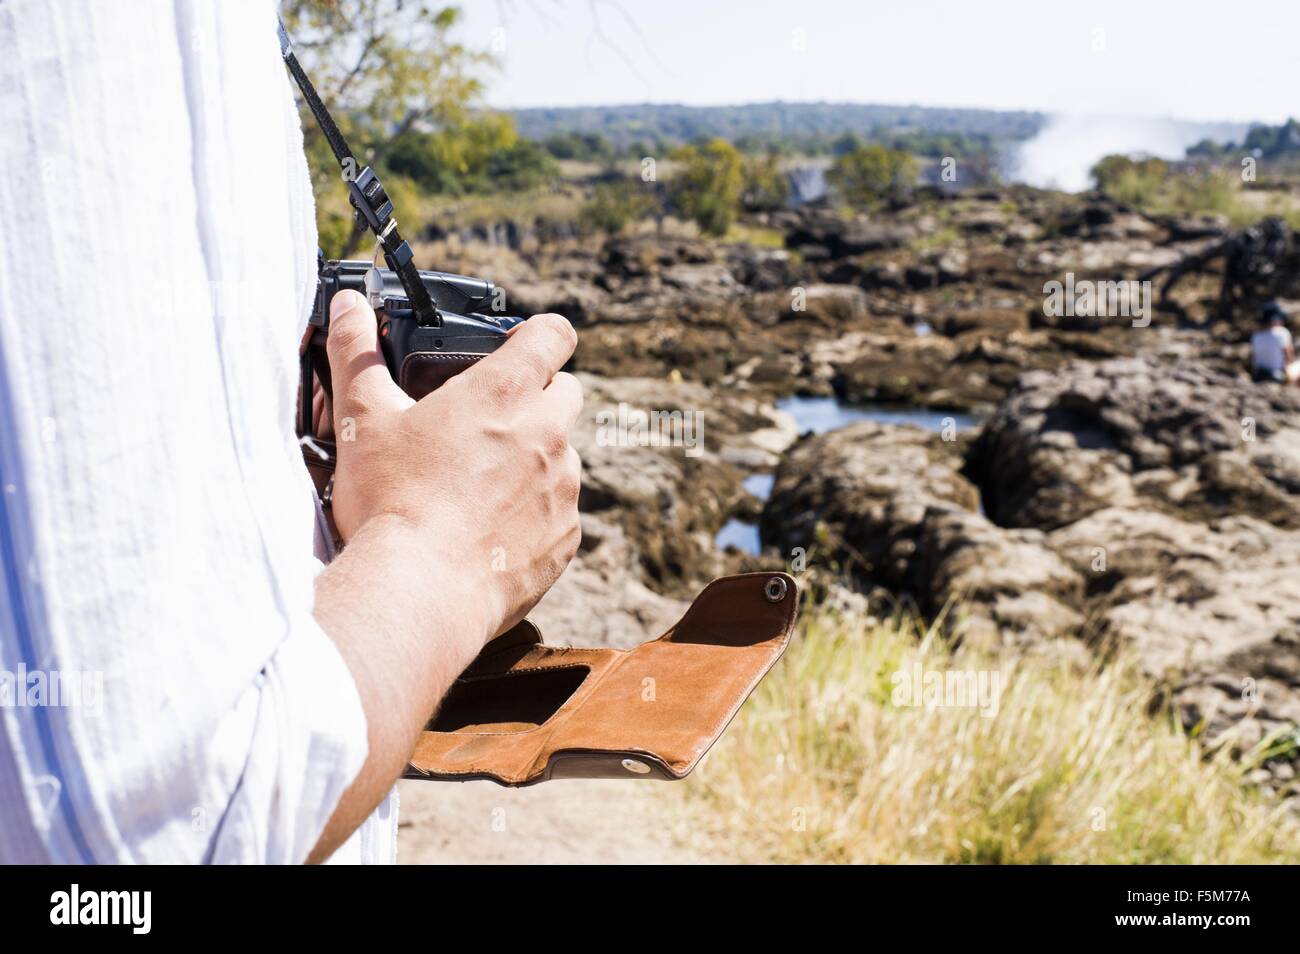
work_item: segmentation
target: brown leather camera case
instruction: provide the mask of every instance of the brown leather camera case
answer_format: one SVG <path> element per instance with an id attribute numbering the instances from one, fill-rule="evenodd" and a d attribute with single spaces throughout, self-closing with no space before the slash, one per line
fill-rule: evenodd
<path id="1" fill-rule="evenodd" d="M 752 573 L 717 579 L 707 586 L 676 625 L 661 637 L 630 650 L 545 646 L 537 628 L 527 620 L 490 643 L 454 685 L 416 746 L 406 777 L 439 780 L 488 779 L 512 787 L 563 778 L 631 778 L 682 779 L 693 769 L 787 646 L 797 612 L 798 592 L 793 579 L 782 573 Z"/>

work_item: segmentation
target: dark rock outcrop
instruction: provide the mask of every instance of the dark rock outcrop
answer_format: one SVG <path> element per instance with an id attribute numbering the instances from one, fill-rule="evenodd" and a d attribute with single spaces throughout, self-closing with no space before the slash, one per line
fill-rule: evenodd
<path id="1" fill-rule="evenodd" d="M 1171 362 L 1146 356 L 1090 364 L 1078 363 L 1052 373 L 1028 373 L 987 422 L 973 448 L 966 472 L 980 488 L 986 512 L 999 525 L 1052 529 L 1072 523 L 1104 507 L 1143 505 L 1204 519 L 1236 513 L 1253 514 L 1283 528 L 1300 526 L 1300 391 L 1259 384 L 1190 362 Z"/>
<path id="2" fill-rule="evenodd" d="M 923 614 L 933 616 L 960 602 L 959 631 L 967 638 L 1016 641 L 1055 637 L 1078 626 L 1082 619 L 1072 607 L 1083 599 L 1082 578 L 1045 545 L 1045 535 L 1033 530 L 1005 531 L 978 514 L 976 489 L 958 472 L 962 461 L 955 442 L 919 428 L 885 425 L 867 421 L 803 440 L 784 457 L 760 522 L 763 540 L 788 554 L 800 547 L 817 566 L 832 565 L 869 586 L 879 587 L 914 601 Z"/>

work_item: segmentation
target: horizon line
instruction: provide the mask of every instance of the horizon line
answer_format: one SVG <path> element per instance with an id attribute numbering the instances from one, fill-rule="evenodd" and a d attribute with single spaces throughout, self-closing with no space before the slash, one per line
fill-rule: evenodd
<path id="1" fill-rule="evenodd" d="M 686 103 L 678 101 L 654 101 L 520 105 L 489 104 L 486 108 L 510 113 L 553 110 L 609 110 L 633 108 L 662 108 L 666 107 L 695 110 L 728 109 L 769 106 L 794 106 L 867 107 L 942 111 L 946 110 L 1007 115 L 1023 115 L 1049 119 L 1057 117 L 1161 121 L 1192 125 L 1225 126 L 1274 126 L 1287 122 L 1275 123 L 1260 119 L 1194 118 L 1172 114 L 1093 112 L 1077 110 L 1048 110 L 1022 107 L 1012 108 L 966 105 L 840 100 L 776 100 L 706 103 Z"/>

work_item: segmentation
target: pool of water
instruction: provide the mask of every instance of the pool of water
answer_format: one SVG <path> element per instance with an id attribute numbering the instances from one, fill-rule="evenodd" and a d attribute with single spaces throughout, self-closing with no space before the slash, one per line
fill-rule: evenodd
<path id="1" fill-rule="evenodd" d="M 777 408 L 792 414 L 800 432 L 823 433 L 862 420 L 870 420 L 890 424 L 908 424 L 939 432 L 949 425 L 960 431 L 977 427 L 982 421 L 981 416 L 916 408 L 844 404 L 836 397 L 788 397 L 777 402 Z M 721 550 L 731 545 L 748 554 L 758 554 L 762 548 L 757 523 L 733 518 L 724 525 L 715 537 L 715 545 Z M 745 478 L 743 485 L 747 491 L 762 500 L 769 498 L 774 482 L 774 474 L 753 474 Z"/>
<path id="2" fill-rule="evenodd" d="M 890 424 L 910 424 L 937 432 L 943 430 L 951 421 L 957 432 L 979 426 L 983 418 L 977 415 L 910 407 L 899 407 L 847 404 L 834 397 L 806 397 L 796 396 L 778 400 L 777 407 L 793 416 L 800 432 L 822 433 L 862 420 L 870 420 Z"/>
<path id="3" fill-rule="evenodd" d="M 761 552 L 761 543 L 759 531 L 757 524 L 749 521 L 738 520 L 733 518 L 724 525 L 715 537 L 715 546 L 724 550 L 729 546 L 734 546 L 742 552 L 755 555 Z"/>

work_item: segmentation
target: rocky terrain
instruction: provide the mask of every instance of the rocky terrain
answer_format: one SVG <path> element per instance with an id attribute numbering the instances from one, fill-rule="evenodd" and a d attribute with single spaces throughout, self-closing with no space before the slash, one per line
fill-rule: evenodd
<path id="1" fill-rule="evenodd" d="M 583 547 L 576 561 L 535 614 L 550 641 L 628 645 L 659 634 L 703 582 L 717 574 L 805 559 L 807 577 L 821 597 L 911 607 L 966 639 L 1060 653 L 1064 665 L 1126 643 L 1166 690 L 1186 725 L 1241 750 L 1300 723 L 1300 390 L 1251 383 L 1246 371 L 1250 310 L 1221 314 L 1216 273 L 1184 276 L 1169 306 L 1136 323 L 1127 317 L 1053 317 L 1044 306 L 1044 284 L 1065 279 L 1126 280 L 1194 253 L 1226 235 L 1226 223 L 1212 218 L 1150 218 L 1101 198 L 1014 188 L 977 193 L 926 193 L 907 206 L 854 218 L 817 206 L 755 217 L 749 242 L 707 242 L 670 223 L 607 239 L 543 235 L 517 227 L 502 244 L 453 235 L 428 252 L 444 267 L 492 276 L 506 288 L 512 312 L 560 311 L 577 323 L 581 340 L 574 364 L 587 389 L 587 411 L 574 439 L 584 460 Z M 776 402 L 791 395 L 833 397 L 847 406 L 899 405 L 981 415 L 976 431 L 934 430 L 866 420 L 820 434 L 804 434 Z M 620 407 L 701 415 L 700 447 L 636 445 L 603 426 Z M 1283 793 L 1297 794 L 1295 745 L 1282 742 L 1253 781 Z M 758 522 L 762 552 L 721 551 L 713 541 L 724 523 L 737 518 Z M 762 500 L 745 479 L 774 474 L 772 492 Z"/>

